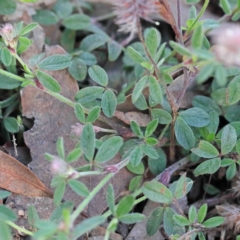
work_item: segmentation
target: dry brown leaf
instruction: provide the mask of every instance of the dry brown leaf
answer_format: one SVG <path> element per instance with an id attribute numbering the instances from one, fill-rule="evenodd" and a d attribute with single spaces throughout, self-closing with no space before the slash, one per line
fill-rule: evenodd
<path id="1" fill-rule="evenodd" d="M 139 126 L 145 127 L 150 121 L 151 120 L 149 115 L 141 113 L 142 112 L 126 112 L 126 113 L 119 111 L 115 111 L 114 116 L 118 118 L 120 120 L 130 125 L 131 121 L 133 121 L 137 122 Z"/>
<path id="2" fill-rule="evenodd" d="M 20 162 L 9 155 L 1 151 L 0 152 L 0 187 L 12 192 L 28 196 L 37 197 L 52 197 L 52 193 L 27 167 L 20 163 Z"/>

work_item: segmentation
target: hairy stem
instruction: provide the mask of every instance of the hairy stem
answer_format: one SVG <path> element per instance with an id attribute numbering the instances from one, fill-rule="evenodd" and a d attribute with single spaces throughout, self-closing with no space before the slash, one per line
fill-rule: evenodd
<path id="1" fill-rule="evenodd" d="M 13 228 L 19 231 L 20 232 L 21 232 L 27 235 L 33 236 L 33 232 L 30 231 L 26 229 L 21 227 L 10 221 L 8 221 L 4 222 Z"/>
<path id="2" fill-rule="evenodd" d="M 81 213 L 90 202 L 95 196 L 104 186 L 114 175 L 113 173 L 110 173 L 106 175 L 100 182 L 89 194 L 76 209 L 72 214 L 71 217 L 71 222 L 73 226 L 74 222 Z"/>

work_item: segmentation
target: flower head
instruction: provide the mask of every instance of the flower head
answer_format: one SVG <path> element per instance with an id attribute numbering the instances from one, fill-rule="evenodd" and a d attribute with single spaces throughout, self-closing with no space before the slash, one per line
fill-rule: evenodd
<path id="1" fill-rule="evenodd" d="M 12 49 L 16 49 L 17 45 L 16 34 L 16 32 L 14 28 L 11 24 L 7 23 L 8 24 L 2 25 L 4 26 L 0 28 L 0 34 L 2 37 L 6 45 L 7 46 L 8 46 Z"/>
<path id="2" fill-rule="evenodd" d="M 214 41 L 216 45 L 214 47 L 214 52 L 216 56 L 217 59 L 224 64 L 228 66 L 240 66 L 240 27 L 236 25 L 237 26 L 233 26 L 220 30 L 214 37 Z"/>
<path id="3" fill-rule="evenodd" d="M 54 158 L 51 163 L 50 169 L 52 174 L 55 175 L 59 174 L 63 175 L 61 174 L 66 174 L 67 170 L 68 172 L 68 167 L 67 163 L 60 158 L 58 157 L 54 157 Z"/>
<path id="4" fill-rule="evenodd" d="M 117 0 L 113 1 L 114 5 L 115 5 L 114 9 L 114 12 L 116 15 L 116 24 L 120 26 L 119 31 L 127 33 L 131 33 L 131 35 L 133 35 L 138 32 L 137 31 L 137 25 L 139 18 L 140 18 L 144 19 L 148 21 L 152 21 L 151 19 L 151 15 L 157 12 L 156 7 L 156 3 L 159 1 L 153 0 Z"/>

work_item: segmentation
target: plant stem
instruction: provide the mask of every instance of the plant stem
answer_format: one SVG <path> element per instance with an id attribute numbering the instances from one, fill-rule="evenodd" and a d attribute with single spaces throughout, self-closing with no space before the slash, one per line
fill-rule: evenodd
<path id="1" fill-rule="evenodd" d="M 165 133 L 169 127 L 170 124 L 167 124 L 162 131 L 158 139 L 158 141 L 162 141 L 161 140 L 163 137 Z"/>
<path id="2" fill-rule="evenodd" d="M 69 99 L 58 93 L 55 93 L 46 89 L 46 90 L 43 91 L 50 95 L 54 97 L 60 101 L 74 108 L 74 107 L 76 103 Z"/>
<path id="3" fill-rule="evenodd" d="M 75 220 L 76 220 L 79 215 L 85 208 L 89 203 L 95 196 L 104 186 L 114 175 L 113 173 L 110 173 L 106 175 L 100 182 L 89 194 L 76 209 L 72 214 L 71 217 L 71 225 L 73 225 Z"/>
<path id="4" fill-rule="evenodd" d="M 7 224 L 13 228 L 23 233 L 28 235 L 33 236 L 33 232 L 30 231 L 26 229 L 21 227 L 10 221 L 6 221 Z"/>
<path id="5" fill-rule="evenodd" d="M 201 17 L 205 11 L 210 1 L 211 0 L 205 0 L 204 4 L 201 10 L 198 15 L 194 21 L 191 26 L 186 33 L 187 36 L 192 30 L 193 30 L 194 26 L 198 21 Z"/>
<path id="6" fill-rule="evenodd" d="M 194 229 L 190 231 L 185 233 L 185 234 L 181 236 L 178 240 L 186 240 L 186 237 L 191 235 L 196 232 L 199 232 L 201 230 L 199 229 Z"/>
<path id="7" fill-rule="evenodd" d="M 98 17 L 96 17 L 92 20 L 98 21 L 101 21 L 114 17 L 115 15 L 117 15 L 112 12 L 109 13 Z"/>
<path id="8" fill-rule="evenodd" d="M 104 240 L 109 240 L 110 235 L 110 231 L 107 230 L 104 237 Z"/>
<path id="9" fill-rule="evenodd" d="M 0 69 L 0 74 L 4 75 L 5 76 L 16 80 L 22 82 L 26 81 L 26 79 L 22 77 L 16 75 L 6 71 L 2 69 Z"/>

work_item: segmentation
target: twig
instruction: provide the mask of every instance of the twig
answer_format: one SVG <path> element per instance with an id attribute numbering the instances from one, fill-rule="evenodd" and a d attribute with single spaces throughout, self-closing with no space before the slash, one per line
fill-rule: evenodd
<path id="1" fill-rule="evenodd" d="M 188 236 L 193 234 L 193 233 L 201 231 L 200 229 L 194 229 L 190 231 L 181 236 L 178 240 L 186 240 L 186 236 L 187 238 Z"/>

